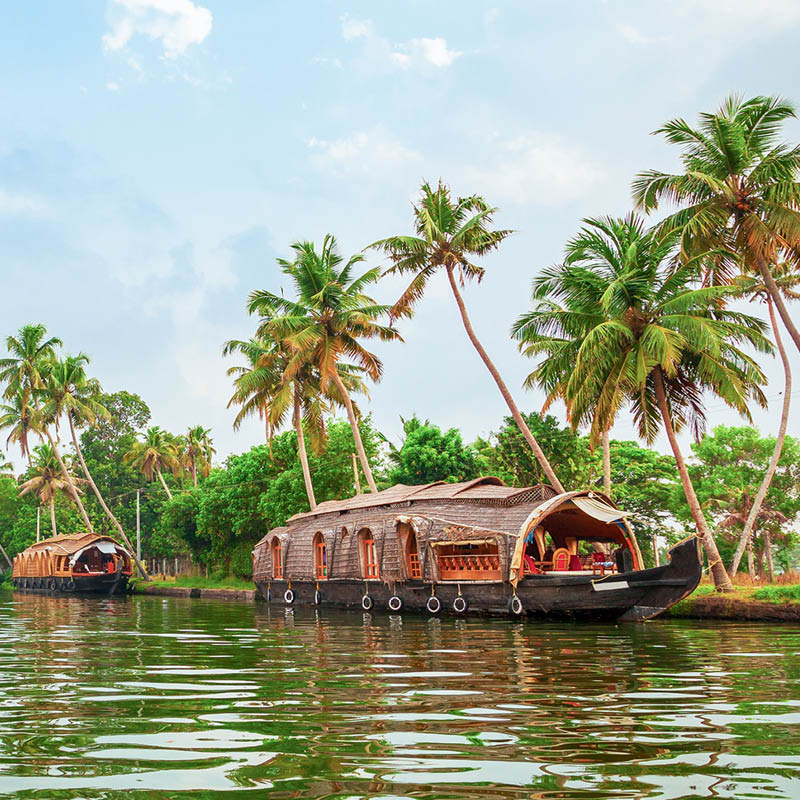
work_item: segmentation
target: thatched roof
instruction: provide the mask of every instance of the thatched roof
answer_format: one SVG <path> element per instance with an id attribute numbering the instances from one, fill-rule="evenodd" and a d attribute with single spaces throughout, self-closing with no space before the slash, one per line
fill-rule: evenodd
<path id="1" fill-rule="evenodd" d="M 425 485 L 410 486 L 402 484 L 398 484 L 380 492 L 357 495 L 344 500 L 328 501 L 319 504 L 314 511 L 297 514 L 290 518 L 289 523 L 331 513 L 340 513 L 360 509 L 379 507 L 412 501 L 469 500 L 485 500 L 511 504 L 512 500 L 530 492 L 533 487 L 519 488 L 507 487 L 500 478 L 490 476 L 459 483 L 446 483 L 441 481 Z"/>
<path id="2" fill-rule="evenodd" d="M 56 552 L 61 555 L 66 555 L 70 556 L 82 549 L 93 544 L 98 541 L 107 541 L 121 547 L 114 539 L 108 536 L 98 535 L 91 533 L 86 532 L 52 537 L 32 545 L 24 551 L 27 555 L 39 552 Z"/>

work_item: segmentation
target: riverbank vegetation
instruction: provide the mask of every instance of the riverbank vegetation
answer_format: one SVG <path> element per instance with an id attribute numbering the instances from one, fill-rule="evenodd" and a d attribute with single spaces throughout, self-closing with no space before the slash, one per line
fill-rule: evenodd
<path id="1" fill-rule="evenodd" d="M 249 577 L 251 547 L 270 529 L 317 504 L 392 485 L 465 480 L 495 473 L 512 486 L 546 482 L 557 488 L 603 490 L 630 512 L 647 564 L 689 531 L 701 538 L 715 589 L 730 591 L 740 569 L 764 582 L 797 566 L 795 521 L 800 510 L 800 444 L 787 434 L 792 390 L 791 370 L 780 330 L 800 352 L 800 338 L 788 307 L 800 285 L 800 149 L 780 142 L 781 127 L 795 109 L 780 98 L 759 97 L 727 100 L 715 114 L 702 114 L 695 128 L 678 118 L 656 131 L 680 149 L 682 172 L 644 171 L 633 182 L 634 210 L 624 216 L 586 218 L 566 245 L 562 262 L 534 274 L 530 309 L 506 324 L 531 368 L 525 386 L 544 391 L 544 407 L 523 411 L 480 339 L 460 291 L 467 281 L 481 282 L 484 256 L 499 249 L 511 231 L 494 226 L 497 209 L 479 195 L 455 196 L 444 182 L 422 184 L 407 232 L 388 236 L 364 248 L 387 259 L 382 267 L 365 268 L 363 253 L 343 257 L 333 236 L 292 244 L 293 258 L 277 261 L 286 282 L 279 293 L 255 288 L 246 301 L 254 320 L 252 336 L 225 342 L 222 355 L 231 360 L 233 426 L 254 415 L 264 426 L 264 443 L 215 465 L 212 432 L 193 419 L 183 434 L 152 425 L 147 404 L 132 392 L 103 393 L 85 354 L 69 355 L 41 323 L 28 325 L 7 339 L 8 356 L 0 361 L 0 427 L 28 465 L 16 478 L 0 463 L 0 543 L 12 557 L 40 531 L 107 530 L 132 548 L 138 507 L 145 556 L 189 555 L 212 574 Z M 458 430 L 413 417 L 403 419 L 404 441 L 390 443 L 362 409 L 370 384 L 380 381 L 385 365 L 370 348 L 371 341 L 402 343 L 402 325 L 409 325 L 433 275 L 444 273 L 469 339 L 511 413 L 487 437 L 468 444 Z M 724 403 L 750 423 L 752 405 L 766 406 L 764 362 L 778 353 L 783 368 L 782 405 L 776 437 L 765 437 L 749 425 L 706 430 L 708 408 Z M 386 273 L 409 280 L 399 298 L 383 303 L 372 298 Z M 612 426 L 623 415 L 631 415 L 643 444 L 611 439 Z M 684 452 L 677 436 L 683 429 L 694 434 L 691 453 Z M 670 443 L 670 456 L 650 449 L 662 432 Z M 666 203 L 672 208 L 653 225 L 648 216 Z M 566 420 L 550 415 L 556 404 L 564 404 Z"/>

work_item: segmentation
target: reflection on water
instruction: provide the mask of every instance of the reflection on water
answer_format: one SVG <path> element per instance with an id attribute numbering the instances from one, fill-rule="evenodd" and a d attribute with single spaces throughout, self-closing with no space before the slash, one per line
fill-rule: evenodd
<path id="1" fill-rule="evenodd" d="M 577 798 L 800 798 L 800 633 L 794 628 L 753 624 L 705 624 L 669 621 L 627 626 L 519 623 L 278 610 L 241 604 L 146 597 L 94 600 L 2 594 L 0 598 L 0 798 L 147 798 L 264 796 L 279 798 Z"/>

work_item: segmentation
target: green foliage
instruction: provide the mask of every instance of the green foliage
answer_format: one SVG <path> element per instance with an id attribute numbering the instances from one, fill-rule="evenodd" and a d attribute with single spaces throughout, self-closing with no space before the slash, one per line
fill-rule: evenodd
<path id="1" fill-rule="evenodd" d="M 443 433 L 438 426 L 420 420 L 415 416 L 408 420 L 403 420 L 405 438 L 399 450 L 390 445 L 390 459 L 393 465 L 388 475 L 389 485 L 399 483 L 411 485 L 425 484 L 440 480 L 452 482 L 466 481 L 480 476 L 486 471 L 486 463 L 473 447 L 464 444 L 459 430 L 452 428 Z"/>
<path id="2" fill-rule="evenodd" d="M 759 589 L 753 594 L 754 599 L 767 602 L 776 603 L 782 603 L 791 602 L 800 603 L 800 585 L 796 584 L 792 585 L 778 585 L 766 586 Z"/>
<path id="3" fill-rule="evenodd" d="M 575 434 L 567 427 L 561 427 L 555 417 L 532 414 L 523 415 L 530 429 L 562 483 L 568 490 L 593 487 L 601 471 L 599 453 L 592 453 L 587 438 Z M 506 417 L 502 428 L 486 440 L 478 438 L 475 447 L 485 460 L 488 474 L 499 476 L 509 485 L 522 486 L 548 482 L 536 458 L 511 417 Z"/>
<path id="4" fill-rule="evenodd" d="M 248 542 L 240 542 L 234 546 L 231 553 L 230 564 L 230 568 L 231 572 L 235 577 L 243 579 L 252 579 L 253 572 L 252 559 L 252 553 L 253 545 Z"/>
<path id="5" fill-rule="evenodd" d="M 243 575 L 251 569 L 249 555 L 255 543 L 272 528 L 283 525 L 291 515 L 309 510 L 297 448 L 297 438 L 293 430 L 275 437 L 271 454 L 268 445 L 259 445 L 242 454 L 229 457 L 223 469 L 215 469 L 196 489 L 177 495 L 164 504 L 160 534 L 166 541 L 180 541 L 192 554 L 195 559 L 211 569 Z M 351 462 L 354 445 L 352 430 L 347 422 L 336 421 L 328 425 L 328 443 L 324 454 L 308 458 L 318 500 L 343 499 L 355 493 Z M 379 438 L 369 419 L 365 417 L 360 426 L 360 432 L 368 457 L 374 461 L 378 453 Z"/>

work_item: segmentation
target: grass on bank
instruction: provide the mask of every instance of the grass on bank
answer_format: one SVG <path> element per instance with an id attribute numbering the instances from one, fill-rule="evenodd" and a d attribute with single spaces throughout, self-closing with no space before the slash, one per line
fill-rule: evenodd
<path id="1" fill-rule="evenodd" d="M 730 593 L 716 593 L 713 584 L 704 582 L 699 585 L 692 594 L 669 609 L 666 614 L 679 616 L 690 608 L 696 599 L 713 596 L 719 597 L 722 602 L 729 601 L 766 603 L 774 605 L 791 605 L 800 604 L 800 583 L 780 583 L 764 585 L 740 584 L 734 586 L 734 591 Z"/>
<path id="2" fill-rule="evenodd" d="M 173 577 L 155 578 L 148 582 L 137 580 L 133 583 L 137 588 L 150 587 L 164 587 L 210 589 L 243 590 L 251 590 L 255 588 L 253 582 L 231 576 L 181 576 L 177 578 Z"/>

